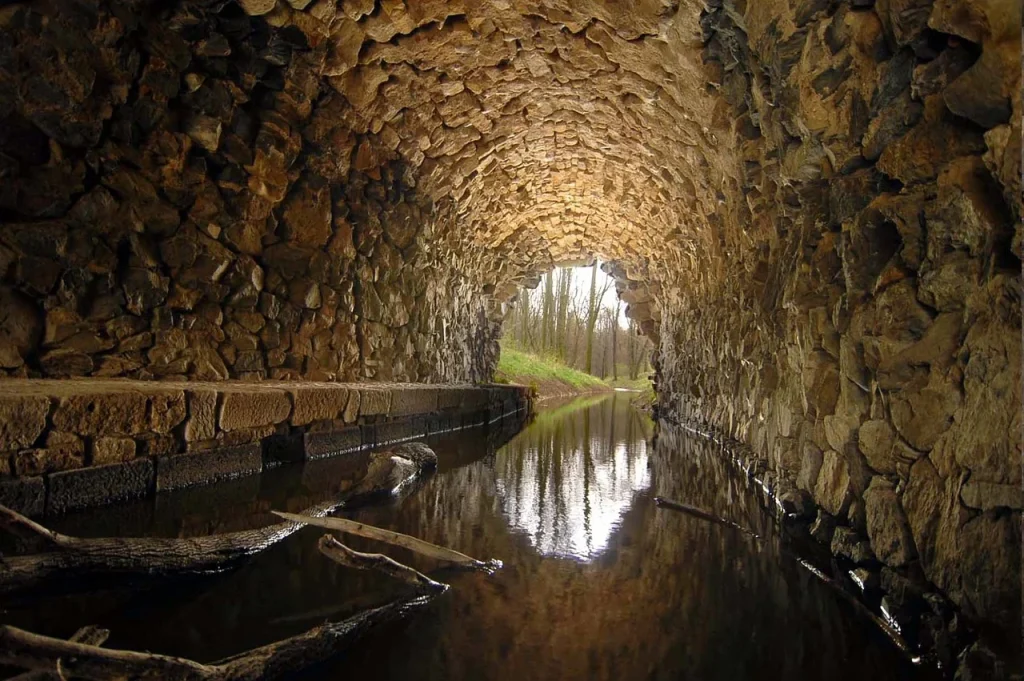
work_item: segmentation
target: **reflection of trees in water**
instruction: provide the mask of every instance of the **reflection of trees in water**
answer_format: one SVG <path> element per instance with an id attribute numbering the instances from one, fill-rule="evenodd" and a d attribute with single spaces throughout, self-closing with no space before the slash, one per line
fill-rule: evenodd
<path id="1" fill-rule="evenodd" d="M 497 492 L 503 510 L 513 527 L 525 533 L 539 552 L 583 558 L 592 556 L 604 549 L 619 520 L 629 507 L 636 492 L 646 489 L 650 483 L 645 436 L 640 415 L 615 395 L 558 419 L 539 419 L 499 454 L 495 462 Z"/>
<path id="2" fill-rule="evenodd" d="M 408 532 L 480 557 L 505 559 L 507 566 L 492 577 L 460 574 L 450 581 L 454 588 L 433 609 L 409 622 L 401 631 L 377 638 L 336 669 L 404 679 L 770 679 L 914 679 L 884 642 L 870 637 L 864 624 L 812 577 L 780 555 L 774 543 L 759 544 L 734 531 L 680 514 L 656 509 L 651 500 L 655 493 L 698 506 L 766 533 L 771 526 L 742 477 L 707 443 L 662 432 L 655 447 L 642 449 L 651 425 L 621 402 L 612 411 L 606 404 L 537 421 L 490 461 L 465 466 L 428 482 L 424 492 L 403 503 L 398 523 Z M 585 499 L 597 500 L 602 466 L 618 474 L 631 473 L 609 443 L 626 444 L 626 452 L 642 452 L 650 465 L 650 492 L 635 492 L 603 551 L 587 562 L 542 555 L 544 544 L 571 536 L 571 521 L 545 528 L 547 538 L 538 543 L 531 533 L 516 529 L 514 511 L 504 493 L 523 506 L 528 493 L 538 515 L 571 514 Z M 595 539 L 598 529 L 592 519 L 586 527 Z M 575 481 L 583 492 L 566 491 Z M 640 476 L 634 462 L 633 483 Z"/>

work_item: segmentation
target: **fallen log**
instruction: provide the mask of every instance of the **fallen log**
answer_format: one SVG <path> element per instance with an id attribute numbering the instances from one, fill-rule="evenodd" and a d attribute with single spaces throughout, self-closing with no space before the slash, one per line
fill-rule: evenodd
<path id="1" fill-rule="evenodd" d="M 79 629 L 67 640 L 71 642 L 95 646 L 100 646 L 106 641 L 110 634 L 109 630 L 90 625 Z M 65 681 L 64 671 L 58 659 L 55 663 L 55 668 L 51 671 L 39 670 L 29 671 L 7 679 L 7 681 Z"/>
<path id="2" fill-rule="evenodd" d="M 491 572 L 501 567 L 501 560 L 482 561 L 448 548 L 427 542 L 419 538 L 344 518 L 332 517 L 317 518 L 277 511 L 271 511 L 277 516 L 296 523 L 306 524 L 326 529 L 333 530 L 391 544 L 437 560 L 442 561 L 466 568 Z"/>
<path id="3" fill-rule="evenodd" d="M 0 626 L 0 663 L 53 674 L 59 668 L 64 677 L 106 681 L 127 679 L 146 681 L 273 681 L 293 675 L 299 670 L 325 661 L 336 655 L 369 629 L 404 615 L 413 609 L 429 602 L 433 596 L 421 594 L 414 597 L 391 603 L 359 614 L 337 623 L 328 623 L 298 635 L 209 664 L 205 664 L 179 657 L 111 649 L 39 635 L 6 625 Z"/>
<path id="4" fill-rule="evenodd" d="M 328 533 L 319 540 L 318 547 L 321 553 L 341 565 L 361 570 L 373 570 L 381 572 L 412 586 L 422 592 L 432 592 L 441 593 L 448 589 L 448 585 L 436 581 L 412 568 L 400 563 L 385 555 L 377 553 L 365 553 L 356 551 L 344 545 Z"/>
<path id="5" fill-rule="evenodd" d="M 0 626 L 0 663 L 34 670 L 17 678 L 23 681 L 73 677 L 103 681 L 126 679 L 177 681 L 275 681 L 333 657 L 371 627 L 401 616 L 447 590 L 448 586 L 384 555 L 355 552 L 330 535 L 324 535 L 318 545 L 321 553 L 339 564 L 357 569 L 379 571 L 414 587 L 413 596 L 359 614 L 337 623 L 329 623 L 292 637 L 208 664 L 173 656 L 99 648 L 108 631 L 83 629 L 68 641 L 39 635 L 10 626 Z"/>
<path id="6" fill-rule="evenodd" d="M 0 595 L 24 589 L 38 582 L 64 575 L 73 575 L 76 581 L 86 577 L 121 575 L 156 575 L 221 571 L 281 541 L 304 526 L 290 521 L 252 530 L 190 538 L 78 538 L 57 533 L 0 504 L 0 523 L 10 529 L 26 532 L 45 539 L 52 550 L 36 554 L 3 558 L 0 562 Z M 436 455 L 422 443 L 409 443 L 371 454 L 366 475 L 359 484 L 339 497 L 307 509 L 302 515 L 316 518 L 324 516 L 337 508 L 373 496 L 395 493 L 423 473 L 436 467 Z"/>

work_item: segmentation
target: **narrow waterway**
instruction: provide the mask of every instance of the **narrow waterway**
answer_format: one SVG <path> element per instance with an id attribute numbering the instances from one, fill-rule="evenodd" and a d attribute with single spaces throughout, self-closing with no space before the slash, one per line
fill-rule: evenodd
<path id="1" fill-rule="evenodd" d="M 867 620 L 782 550 L 771 519 L 763 512 L 749 483 L 705 442 L 664 429 L 652 445 L 653 423 L 629 405 L 628 395 L 614 394 L 543 407 L 532 423 L 511 439 L 477 429 L 431 439 L 441 459 L 438 473 L 395 501 L 348 514 L 356 519 L 408 533 L 480 558 L 499 558 L 505 567 L 493 575 L 444 571 L 403 551 L 353 539 L 353 548 L 380 550 L 450 583 L 453 588 L 408 619 L 375 631 L 336 661 L 301 675 L 305 679 L 699 679 L 703 680 L 776 679 L 923 679 L 930 671 L 915 667 Z M 382 576 L 343 569 L 319 555 L 314 544 L 323 531 L 307 528 L 233 572 L 156 585 L 111 584 L 76 594 L 6 605 L 3 621 L 63 637 L 85 624 L 97 624 L 113 630 L 107 646 L 174 654 L 208 661 L 278 639 L 398 595 L 402 588 Z M 270 508 L 298 511 L 344 485 L 353 468 L 344 458 L 273 470 L 260 477 L 161 497 L 154 502 L 99 510 L 62 519 L 57 529 L 88 535 L 143 534 L 182 536 L 229 531 L 267 522 Z M 654 496 L 669 497 L 735 521 L 769 538 L 758 542 L 737 531 L 655 506 Z"/>

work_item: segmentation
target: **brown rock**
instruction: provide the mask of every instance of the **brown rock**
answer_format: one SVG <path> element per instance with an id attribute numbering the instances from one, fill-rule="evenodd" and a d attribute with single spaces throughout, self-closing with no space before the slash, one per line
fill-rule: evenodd
<path id="1" fill-rule="evenodd" d="M 359 401 L 358 406 L 359 412 L 359 416 L 366 416 L 388 414 L 391 406 L 391 391 L 385 388 L 367 387 L 361 387 L 359 390 Z"/>
<path id="2" fill-rule="evenodd" d="M 850 476 L 847 462 L 843 456 L 831 449 L 823 453 L 823 460 L 814 491 L 814 497 L 821 506 L 833 516 L 843 514 L 851 501 L 850 486 Z"/>
<path id="3" fill-rule="evenodd" d="M 80 376 L 89 375 L 93 371 L 95 364 L 92 358 L 87 354 L 71 349 L 58 348 L 44 353 L 40 358 L 40 366 L 47 377 L 61 378 L 71 376 Z"/>
<path id="4" fill-rule="evenodd" d="M 953 415 L 962 403 L 962 397 L 958 387 L 951 382 L 938 378 L 934 378 L 927 386 L 916 392 L 901 392 L 893 395 L 890 409 L 893 424 L 898 432 L 914 449 L 924 452 L 929 451 L 941 435 L 949 429 L 953 421 Z"/>
<path id="5" fill-rule="evenodd" d="M 43 328 L 40 314 L 29 298 L 15 291 L 6 287 L 0 287 L 0 368 L 16 368 L 24 365 L 24 358 L 37 347 Z"/>
<path id="6" fill-rule="evenodd" d="M 31 476 L 71 469 L 80 468 L 84 465 L 84 443 L 73 433 L 53 432 L 47 435 L 46 448 L 23 450 L 15 454 L 13 458 L 14 473 L 21 477 Z"/>
<path id="7" fill-rule="evenodd" d="M 169 292 L 169 279 L 147 269 L 139 268 L 132 268 L 127 275 L 123 287 L 127 302 L 127 309 L 133 313 L 140 316 L 165 301 Z"/>
<path id="8" fill-rule="evenodd" d="M 277 0 L 239 0 L 239 3 L 246 13 L 253 16 L 259 16 L 267 14 L 273 10 L 277 4 Z"/>
<path id="9" fill-rule="evenodd" d="M 210 152 L 216 152 L 219 146 L 222 129 L 222 125 L 220 121 L 215 118 L 203 115 L 195 115 L 190 119 L 186 125 L 186 132 L 197 144 Z"/>
<path id="10" fill-rule="evenodd" d="M 0 452 L 32 446 L 45 428 L 50 405 L 49 399 L 45 397 L 35 397 L 16 395 L 0 395 Z"/>
<path id="11" fill-rule="evenodd" d="M 951 584 L 953 577 L 947 576 L 943 564 L 949 557 L 940 547 L 940 533 L 946 533 L 949 525 L 958 526 L 959 504 L 947 496 L 946 485 L 929 459 L 923 457 L 911 466 L 908 484 L 902 496 L 902 502 L 925 573 L 933 581 L 941 585 Z"/>
<path id="12" fill-rule="evenodd" d="M 187 396 L 189 413 L 184 432 L 185 441 L 190 442 L 211 440 L 216 436 L 216 418 L 217 393 L 209 390 L 190 390 Z"/>
<path id="13" fill-rule="evenodd" d="M 1021 589 L 1021 514 L 990 510 L 965 523 L 957 537 L 958 554 L 954 558 L 956 567 L 962 574 L 962 597 L 957 600 L 969 615 L 995 624 L 1008 630 L 1019 625 Z"/>
<path id="14" fill-rule="evenodd" d="M 280 390 L 254 387 L 250 392 L 227 392 L 223 394 L 219 417 L 220 430 L 229 431 L 272 426 L 287 420 L 291 412 L 292 406 L 288 393 Z"/>
<path id="15" fill-rule="evenodd" d="M 145 434 L 140 440 L 139 438 L 137 451 L 140 456 L 153 457 L 157 457 L 166 456 L 178 453 L 181 448 L 181 444 L 178 438 L 174 435 L 154 434 Z"/>
<path id="16" fill-rule="evenodd" d="M 896 459 L 894 455 L 895 439 L 895 433 L 891 425 L 885 420 L 876 419 L 867 421 L 860 426 L 857 437 L 858 447 L 865 457 L 870 467 L 879 473 L 892 474 L 896 472 Z"/>
<path id="17" fill-rule="evenodd" d="M 151 421 L 152 430 L 158 433 L 168 433 L 186 419 L 186 410 L 185 395 L 183 391 L 176 391 L 167 393 L 159 393 L 152 395 L 150 399 Z"/>
<path id="18" fill-rule="evenodd" d="M 1024 508 L 1024 493 L 1019 486 L 990 483 L 982 481 L 976 482 L 969 480 L 961 487 L 960 498 L 966 506 L 979 509 L 985 511 L 1002 507 L 1020 511 Z"/>
<path id="19" fill-rule="evenodd" d="M 50 470 L 59 470 L 67 468 L 76 468 L 81 466 L 84 458 L 85 448 L 84 442 L 76 434 L 56 431 L 50 431 L 46 437 L 46 448 L 48 456 L 52 459 L 70 460 L 70 465 L 55 466 Z"/>
<path id="20" fill-rule="evenodd" d="M 109 393 L 77 395 L 61 398 L 53 415 L 53 424 L 56 429 L 88 436 L 133 435 L 144 432 L 149 428 L 147 409 L 148 399 L 144 394 L 132 392 L 113 392 Z"/>
<path id="21" fill-rule="evenodd" d="M 980 132 L 967 131 L 954 120 L 939 95 L 933 95 L 925 99 L 924 117 L 916 126 L 883 151 L 878 161 L 878 169 L 908 185 L 935 178 L 942 166 L 957 157 L 983 153 L 984 141 Z"/>
<path id="22" fill-rule="evenodd" d="M 823 454 L 820 449 L 810 442 L 805 442 L 802 447 L 803 451 L 802 460 L 797 481 L 798 488 L 814 493 L 816 485 L 823 462 Z"/>
<path id="23" fill-rule="evenodd" d="M 292 390 L 294 409 L 291 420 L 292 425 L 299 426 L 307 425 L 316 421 L 342 419 L 349 401 L 349 390 L 342 388 L 330 388 L 305 387 Z"/>
<path id="24" fill-rule="evenodd" d="M 911 530 L 907 519 L 898 499 L 894 485 L 883 478 L 874 477 L 864 495 L 867 531 L 874 552 L 882 562 L 893 567 L 903 567 L 916 556 Z"/>
<path id="25" fill-rule="evenodd" d="M 286 199 L 283 217 L 286 237 L 291 241 L 302 246 L 311 247 L 323 247 L 331 237 L 332 211 L 332 204 L 329 186 L 322 179 L 309 177 Z"/>
<path id="26" fill-rule="evenodd" d="M 92 465 L 101 465 L 119 463 L 135 458 L 136 448 L 136 442 L 129 438 L 102 437 L 94 439 L 92 447 Z"/>
<path id="27" fill-rule="evenodd" d="M 290 301 L 296 306 L 307 309 L 316 309 L 320 308 L 322 301 L 320 286 L 316 282 L 305 280 L 293 281 L 290 287 Z"/>

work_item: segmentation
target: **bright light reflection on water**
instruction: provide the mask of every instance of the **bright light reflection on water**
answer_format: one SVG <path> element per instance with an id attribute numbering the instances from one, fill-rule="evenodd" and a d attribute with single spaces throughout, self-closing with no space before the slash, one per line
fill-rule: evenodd
<path id="1" fill-rule="evenodd" d="M 525 533 L 538 553 L 590 560 L 606 549 L 613 534 L 638 493 L 647 490 L 650 484 L 647 444 L 632 422 L 616 433 L 614 420 L 602 418 L 603 411 L 583 410 L 575 421 L 558 420 L 546 428 L 542 421 L 530 427 L 539 433 L 522 447 L 511 446 L 498 455 L 496 487 L 502 511 L 515 531 Z"/>

